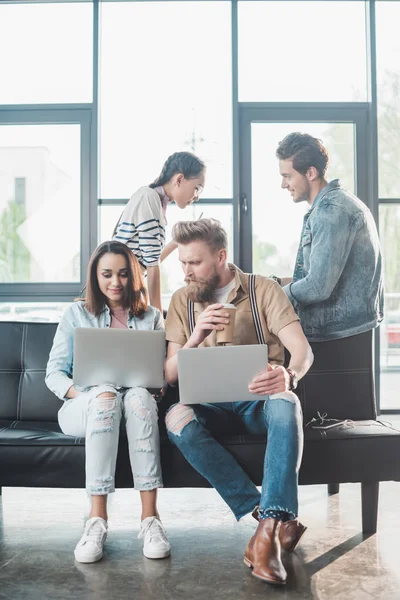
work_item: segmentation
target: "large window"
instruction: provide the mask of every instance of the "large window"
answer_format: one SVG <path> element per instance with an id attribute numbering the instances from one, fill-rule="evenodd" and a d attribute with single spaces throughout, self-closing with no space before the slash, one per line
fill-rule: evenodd
<path id="1" fill-rule="evenodd" d="M 71 102 L 92 102 L 92 48 L 93 44 L 92 3 L 80 3 L 45 4 L 35 3 L 31 5 L 0 3 L 0 70 L 0 104 L 66 103 Z"/>
<path id="2" fill-rule="evenodd" d="M 187 150 L 197 154 L 207 162 L 207 182 L 203 196 L 211 198 L 228 198 L 232 196 L 232 156 L 231 31 L 230 2 L 122 2 L 103 3 L 101 16 L 100 129 L 100 198 L 128 198 L 139 187 L 156 179 L 167 156 L 176 151 Z"/>
<path id="3" fill-rule="evenodd" d="M 378 115 L 378 173 L 380 205 L 379 210 L 379 224 L 384 263 L 385 287 L 385 319 L 380 329 L 381 409 L 391 410 L 400 408 L 398 393 L 400 385 L 400 185 L 398 176 L 400 151 L 400 43 L 398 33 L 398 24 L 400 20 L 400 2 L 381 1 L 376 4 L 377 85 Z"/>
<path id="4" fill-rule="evenodd" d="M 345 2 L 329 1 L 277 1 L 239 1 L 239 101 L 284 101 L 288 102 L 301 101 L 315 102 L 322 101 L 364 101 L 367 97 L 365 2 L 349 1 Z"/>
<path id="5" fill-rule="evenodd" d="M 400 387 L 400 201 L 399 204 L 381 204 L 379 212 L 380 233 L 384 264 L 385 290 L 385 319 L 380 329 L 381 351 L 381 409 L 399 409 L 398 391 Z"/>
<path id="6" fill-rule="evenodd" d="M 77 123 L 60 124 L 46 123 L 29 123 L 19 124 L 2 122 L 0 129 L 0 284 L 81 282 L 81 125 Z"/>
<path id="7" fill-rule="evenodd" d="M 280 187 L 275 147 L 284 134 L 297 128 L 322 138 L 332 158 L 327 178 L 338 177 L 379 215 L 384 259 L 386 316 L 380 331 L 381 407 L 400 409 L 394 389 L 400 382 L 400 355 L 397 343 L 399 300 L 400 180 L 397 173 L 400 154 L 400 0 L 95 0 L 0 0 L 0 318 L 56 319 L 62 304 L 76 297 L 84 283 L 89 257 L 99 240 L 109 239 L 122 209 L 134 191 L 156 179 L 168 155 L 183 150 L 195 152 L 207 165 L 206 186 L 199 203 L 182 211 L 171 205 L 168 212 L 167 242 L 174 221 L 209 216 L 219 218 L 229 233 L 229 256 L 243 269 L 289 275 L 293 268 L 304 207 L 293 206 Z M 165 308 L 173 291 L 184 282 L 176 251 L 162 264 L 162 293 Z M 243 136 L 242 115 L 251 110 L 272 111 L 286 109 L 285 118 L 254 119 Z M 342 118 L 342 110 L 364 111 L 363 128 L 353 118 Z M 377 130 L 377 147 L 370 146 Z"/>
<path id="8" fill-rule="evenodd" d="M 376 8 L 377 40 L 377 72 L 378 94 L 378 150 L 379 172 L 379 198 L 400 198 L 399 160 L 400 156 L 400 38 L 398 31 L 400 20 L 400 2 L 384 2 L 377 2 Z"/>

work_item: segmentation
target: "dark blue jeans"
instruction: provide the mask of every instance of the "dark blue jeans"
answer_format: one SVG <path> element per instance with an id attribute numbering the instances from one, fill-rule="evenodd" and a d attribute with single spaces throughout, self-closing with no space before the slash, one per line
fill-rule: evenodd
<path id="1" fill-rule="evenodd" d="M 231 509 L 237 520 L 249 513 L 259 504 L 260 512 L 269 510 L 287 512 L 292 519 L 298 516 L 298 473 L 301 461 L 303 445 L 302 413 L 300 403 L 296 395 L 291 391 L 272 395 L 265 401 L 191 405 L 175 404 L 168 410 L 166 421 L 168 434 L 172 443 L 177 446 L 190 464 L 211 483 Z M 254 484 L 229 452 L 217 442 L 213 435 L 238 433 L 238 429 L 251 434 L 268 434 L 268 442 L 265 454 L 261 495 Z"/>

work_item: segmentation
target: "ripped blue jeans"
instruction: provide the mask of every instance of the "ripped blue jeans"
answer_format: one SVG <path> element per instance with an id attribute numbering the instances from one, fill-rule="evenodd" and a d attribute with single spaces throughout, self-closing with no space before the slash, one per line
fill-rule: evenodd
<path id="1" fill-rule="evenodd" d="M 115 474 L 121 419 L 125 418 L 130 460 L 133 476 L 135 490 L 151 490 L 162 486 L 157 404 L 151 394 L 144 388 L 135 388 L 118 390 L 109 384 L 92 388 L 73 399 L 65 401 L 58 414 L 58 421 L 63 434 L 85 438 L 86 484 L 86 489 L 89 495 L 105 495 L 115 491 Z"/>
<path id="2" fill-rule="evenodd" d="M 171 407 L 166 417 L 168 435 L 172 443 L 177 446 L 190 464 L 214 487 L 231 509 L 237 520 L 249 513 L 258 505 L 260 517 L 264 516 L 266 511 L 279 511 L 287 513 L 292 519 L 298 516 L 298 473 L 302 457 L 303 445 L 302 413 L 299 400 L 293 391 L 271 395 L 265 402 L 261 401 L 192 405 L 176 404 Z M 261 495 L 257 488 L 235 459 L 213 436 L 234 433 L 243 433 L 269 435 L 265 454 Z"/>

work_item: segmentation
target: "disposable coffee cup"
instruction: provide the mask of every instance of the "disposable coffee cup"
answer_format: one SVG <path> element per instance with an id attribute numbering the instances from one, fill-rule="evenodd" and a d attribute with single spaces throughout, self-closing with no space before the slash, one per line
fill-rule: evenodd
<path id="1" fill-rule="evenodd" d="M 236 310 L 236 306 L 232 304 L 223 304 L 221 310 L 220 308 L 221 313 L 229 313 L 229 324 L 223 324 L 224 328 L 223 330 L 216 330 L 216 337 L 217 345 L 224 345 L 229 343 L 233 343 L 235 323 Z"/>

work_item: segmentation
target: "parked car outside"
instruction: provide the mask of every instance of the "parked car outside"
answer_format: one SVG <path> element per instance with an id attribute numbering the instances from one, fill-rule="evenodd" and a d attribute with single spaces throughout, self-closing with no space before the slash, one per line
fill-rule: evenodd
<path id="1" fill-rule="evenodd" d="M 385 319 L 383 324 L 384 330 L 384 334 L 387 338 L 387 344 L 388 348 L 400 348 L 400 311 L 393 311 L 388 313 Z"/>

